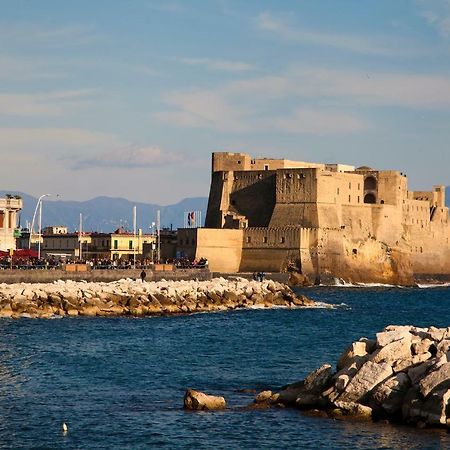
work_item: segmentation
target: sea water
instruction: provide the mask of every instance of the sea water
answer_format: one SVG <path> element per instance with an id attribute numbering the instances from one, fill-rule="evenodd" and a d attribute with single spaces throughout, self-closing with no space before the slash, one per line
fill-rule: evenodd
<path id="1" fill-rule="evenodd" d="M 389 323 L 444 327 L 450 326 L 450 288 L 420 289 L 376 288 L 318 288 L 302 291 L 312 298 L 333 304 L 336 308 L 251 310 L 152 318 L 67 318 L 54 320 L 28 319 L 0 321 L 0 446 L 4 448 L 95 449 L 194 448 L 198 449 L 313 448 L 333 449 L 400 448 L 405 449 L 450 448 L 450 436 L 444 431 L 422 431 L 406 426 L 340 421 L 306 415 L 294 409 L 245 410 L 245 406 L 253 400 L 253 393 L 239 391 L 273 389 L 301 379 L 325 362 L 334 363 L 347 345 L 363 336 L 371 337 Z M 225 396 L 231 409 L 219 412 L 189 412 L 182 409 L 184 391 L 189 387 Z M 68 425 L 68 433 L 62 431 L 63 421 Z"/>

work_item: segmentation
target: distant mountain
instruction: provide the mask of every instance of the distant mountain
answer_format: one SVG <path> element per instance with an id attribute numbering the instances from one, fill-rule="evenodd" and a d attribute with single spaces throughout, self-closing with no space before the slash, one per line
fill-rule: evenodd
<path id="1" fill-rule="evenodd" d="M 446 206 L 450 207 L 450 186 L 448 187 L 446 187 Z"/>
<path id="2" fill-rule="evenodd" d="M 161 227 L 183 228 L 184 216 L 185 211 L 201 211 L 203 223 L 205 218 L 207 205 L 207 197 L 186 198 L 173 205 L 163 206 L 129 201 L 122 198 L 97 197 L 84 202 L 45 199 L 43 203 L 43 227 L 57 225 L 67 226 L 72 231 L 79 228 L 79 214 L 83 213 L 83 230 L 110 232 L 121 226 L 132 231 L 133 225 L 133 207 L 137 206 L 137 228 L 141 228 L 144 233 L 148 232 L 152 222 L 156 222 L 157 211 L 161 210 Z M 21 226 L 25 227 L 27 220 L 31 222 L 36 205 L 38 199 L 25 193 L 13 191 L 0 191 L 1 198 L 6 194 L 20 195 L 23 200 L 23 209 L 21 213 Z M 37 219 L 35 229 L 37 228 Z"/>

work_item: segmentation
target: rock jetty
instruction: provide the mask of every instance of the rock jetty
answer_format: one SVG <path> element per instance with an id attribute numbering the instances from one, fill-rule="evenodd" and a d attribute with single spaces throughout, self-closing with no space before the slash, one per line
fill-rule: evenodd
<path id="1" fill-rule="evenodd" d="M 267 308 L 279 306 L 290 307 L 315 307 L 315 302 L 303 296 L 297 296 L 287 285 L 270 280 L 261 282 L 251 281 L 241 278 L 231 279 L 217 278 L 209 281 L 172 281 L 144 282 L 128 279 L 105 283 L 98 282 L 58 281 L 51 283 L 34 283 L 0 284 L 0 317 L 27 318 L 62 316 L 136 316 L 161 315 L 232 310 L 242 308 Z"/>
<path id="2" fill-rule="evenodd" d="M 304 380 L 287 386 L 277 393 L 266 391 L 255 397 L 255 404 L 292 406 L 305 410 L 318 410 L 326 412 L 331 417 L 345 417 L 369 420 L 385 420 L 410 424 L 420 427 L 443 427 L 450 428 L 450 328 L 420 328 L 412 326 L 388 326 L 376 335 L 374 340 L 363 338 L 351 344 L 340 357 L 335 370 L 327 363 L 307 376 Z"/>

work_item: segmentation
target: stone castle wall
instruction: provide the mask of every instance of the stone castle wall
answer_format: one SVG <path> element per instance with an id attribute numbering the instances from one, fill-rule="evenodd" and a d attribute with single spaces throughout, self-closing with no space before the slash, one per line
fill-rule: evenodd
<path id="1" fill-rule="evenodd" d="M 212 228 L 242 228 L 242 251 L 239 269 L 244 271 L 265 270 L 277 271 L 285 269 L 293 261 L 304 273 L 316 278 L 326 275 L 357 281 L 375 281 L 407 284 L 415 274 L 450 274 L 450 237 L 449 210 L 445 206 L 445 187 L 436 185 L 432 191 L 409 192 L 406 175 L 396 171 L 375 171 L 367 167 L 355 169 L 351 166 L 310 164 L 285 160 L 254 160 L 243 154 L 214 154 L 211 190 L 206 225 Z M 228 214 L 234 220 L 224 220 Z"/>

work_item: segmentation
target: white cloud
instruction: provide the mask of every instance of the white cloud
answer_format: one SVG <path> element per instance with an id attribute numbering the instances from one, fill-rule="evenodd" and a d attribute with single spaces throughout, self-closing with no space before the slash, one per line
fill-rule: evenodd
<path id="1" fill-rule="evenodd" d="M 429 25 L 436 29 L 441 36 L 445 38 L 450 38 L 450 0 L 417 0 L 418 6 L 419 4 L 421 10 L 420 14 L 426 21 Z"/>
<path id="2" fill-rule="evenodd" d="M 239 81 L 228 84 L 225 89 L 226 93 L 231 94 L 237 97 L 245 95 L 259 96 L 263 94 L 268 98 L 281 98 L 294 97 L 306 99 L 313 99 L 317 102 L 326 101 L 338 102 L 343 105 L 364 106 L 394 106 L 411 108 L 450 109 L 450 77 L 426 74 L 375 72 L 365 72 L 353 70 L 338 70 L 322 68 L 305 68 L 301 66 L 292 68 L 287 72 L 278 76 L 266 77 Z"/>
<path id="3" fill-rule="evenodd" d="M 153 115 L 156 119 L 183 127 L 202 128 L 209 128 L 224 131 L 249 131 L 249 127 L 245 120 L 249 113 L 241 106 L 238 108 L 227 99 L 222 92 L 216 91 L 198 89 L 190 91 L 172 93 L 165 96 L 164 100 L 172 109 L 168 111 L 157 112 Z"/>
<path id="4" fill-rule="evenodd" d="M 181 3 L 167 0 L 165 0 L 161 2 L 155 2 L 153 1 L 148 4 L 148 7 L 152 10 L 165 13 L 169 13 L 178 14 L 182 13 L 186 11 L 186 8 Z"/>
<path id="5" fill-rule="evenodd" d="M 103 167 L 113 167 L 125 169 L 133 168 L 138 168 L 159 167 L 181 162 L 183 157 L 178 154 L 168 152 L 164 152 L 158 147 L 141 147 L 130 146 L 119 148 L 99 153 L 84 159 L 80 159 L 76 161 L 73 167 L 77 169 L 83 169 Z"/>
<path id="6" fill-rule="evenodd" d="M 5 79 L 17 81 L 18 80 L 41 79 L 52 79 L 65 77 L 67 74 L 67 69 L 62 67 L 60 61 L 56 64 L 33 57 L 27 57 L 29 58 L 8 55 L 4 54 L 0 54 L 0 79 L 4 80 Z"/>
<path id="7" fill-rule="evenodd" d="M 51 150 L 60 149 L 71 149 L 75 147 L 81 148 L 92 147 L 101 147 L 117 145 L 121 142 L 118 137 L 111 134 L 104 133 L 75 128 L 0 128 L 0 149 L 3 153 L 8 151 L 17 150 L 23 153 L 36 153 L 46 149 Z"/>
<path id="8" fill-rule="evenodd" d="M 0 93 L 0 115 L 9 116 L 19 116 L 23 117 L 32 116 L 59 116 L 88 105 L 91 101 L 96 91 L 91 89 L 77 89 L 79 90 L 56 91 L 37 94 L 5 94 Z"/>
<path id="9" fill-rule="evenodd" d="M 28 46 L 43 46 L 57 48 L 69 46 L 82 46 L 91 44 L 96 41 L 98 41 L 100 37 L 94 28 L 89 26 L 78 24 L 66 24 L 59 27 L 43 26 L 25 22 L 19 23 L 12 23 L 0 22 L 0 41 L 8 43 L 25 44 Z"/>
<path id="10" fill-rule="evenodd" d="M 318 135 L 343 134 L 353 133 L 366 130 L 368 126 L 362 119 L 345 113 L 322 110 L 307 109 L 297 108 L 290 116 L 274 119 L 273 128 L 291 133 L 311 134 Z"/>
<path id="11" fill-rule="evenodd" d="M 286 16 L 277 16 L 270 12 L 266 11 L 259 14 L 256 20 L 257 27 L 264 31 L 270 32 L 285 40 L 308 44 L 335 48 L 352 52 L 371 55 L 389 55 L 393 54 L 392 48 L 376 39 L 367 39 L 361 36 L 357 36 L 338 34 L 332 34 L 304 29 L 299 26 L 294 27 L 286 20 Z"/>
<path id="12" fill-rule="evenodd" d="M 347 70 L 333 70 L 321 68 L 306 68 L 296 67 L 276 76 L 262 77 L 231 82 L 220 85 L 213 89 L 193 89 L 186 91 L 173 92 L 163 97 L 169 109 L 154 114 L 153 118 L 181 127 L 212 129 L 217 131 L 239 133 L 267 131 L 274 131 L 294 133 L 331 134 L 353 133 L 362 131 L 372 126 L 363 117 L 364 109 L 378 107 L 397 107 L 420 110 L 450 110 L 450 77 L 431 75 L 423 75 L 404 73 L 370 73 Z"/>
<path id="13" fill-rule="evenodd" d="M 251 64 L 245 62 L 220 59 L 200 58 L 181 58 L 180 61 L 181 62 L 188 65 L 195 65 L 202 66 L 210 70 L 237 72 L 248 71 L 252 70 L 256 67 Z"/>

